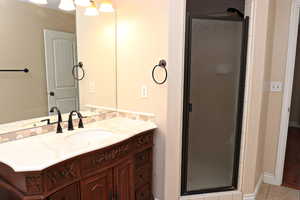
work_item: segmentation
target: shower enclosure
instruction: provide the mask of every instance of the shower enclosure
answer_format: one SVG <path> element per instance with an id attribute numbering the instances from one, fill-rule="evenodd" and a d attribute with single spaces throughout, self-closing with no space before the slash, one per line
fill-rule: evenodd
<path id="1" fill-rule="evenodd" d="M 182 182 L 181 193 L 185 195 L 224 191 L 235 190 L 238 184 L 239 160 L 240 150 L 244 94 L 246 63 L 246 56 L 248 29 L 248 18 L 243 19 L 236 17 L 213 17 L 190 14 L 187 19 L 186 44 L 185 81 L 183 127 Z"/>

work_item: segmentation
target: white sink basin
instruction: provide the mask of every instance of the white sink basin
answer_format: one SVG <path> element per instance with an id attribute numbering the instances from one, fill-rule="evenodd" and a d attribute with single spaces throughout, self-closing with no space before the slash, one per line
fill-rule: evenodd
<path id="1" fill-rule="evenodd" d="M 125 138 L 126 136 L 124 135 L 113 133 L 101 130 L 102 129 L 81 129 L 83 130 L 79 130 L 74 133 L 65 136 L 64 139 L 65 142 L 70 143 L 74 145 L 89 145 L 98 144 L 104 142 L 106 142 L 104 143 L 118 141 L 121 139 Z"/>
<path id="2" fill-rule="evenodd" d="M 61 134 L 54 134 L 50 136 L 46 136 L 42 138 L 42 143 L 46 145 L 50 149 L 56 152 L 57 156 L 64 154 L 74 153 L 82 150 L 92 148 L 93 146 L 98 147 L 109 143 L 112 144 L 123 140 L 127 138 L 127 134 L 119 134 L 106 131 L 101 129 L 95 128 L 93 129 L 79 129 L 75 131 L 71 131 L 65 132 Z"/>

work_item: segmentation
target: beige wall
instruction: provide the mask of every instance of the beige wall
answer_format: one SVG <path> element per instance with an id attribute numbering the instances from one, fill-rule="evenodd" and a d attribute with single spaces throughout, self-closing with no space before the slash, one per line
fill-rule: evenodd
<path id="1" fill-rule="evenodd" d="M 273 46 L 271 66 L 271 75 L 270 79 L 273 81 L 283 81 L 285 73 L 285 68 L 287 56 L 288 36 L 291 5 L 292 0 L 276 0 L 275 8 L 276 10 L 275 12 L 273 34 Z M 276 162 L 277 156 L 277 151 L 278 141 L 280 126 L 280 121 L 282 105 L 282 93 L 269 93 L 268 112 L 267 117 L 266 138 L 265 143 L 264 166 L 264 171 L 274 175 L 275 171 Z"/>
<path id="2" fill-rule="evenodd" d="M 118 108 L 133 111 L 154 113 L 157 118 L 157 123 L 159 127 L 155 137 L 154 162 L 154 194 L 162 200 L 164 189 L 164 143 L 167 136 L 166 129 L 166 114 L 167 84 L 163 85 L 158 85 L 153 82 L 151 76 L 152 68 L 158 63 L 160 59 L 167 59 L 168 51 L 168 0 L 153 0 L 149 1 L 133 0 L 117 0 L 118 34 L 117 60 L 118 66 Z M 141 89 L 142 85 L 148 86 L 148 98 L 141 98 Z M 170 69 L 172 66 L 168 66 Z"/>
<path id="3" fill-rule="evenodd" d="M 266 67 L 267 36 L 267 31 L 269 12 L 269 1 L 260 1 L 252 0 L 251 27 L 249 39 L 248 64 L 248 75 L 246 100 L 245 105 L 246 113 L 246 119 L 244 125 L 245 130 L 244 135 L 244 142 L 243 173 L 242 191 L 246 194 L 250 194 L 253 193 L 260 177 L 262 176 L 263 172 L 262 168 L 263 164 L 262 158 L 264 143 L 264 126 L 263 122 L 265 119 L 265 112 L 263 107 L 267 101 L 266 88 L 266 81 L 268 78 L 268 70 Z"/>
<path id="4" fill-rule="evenodd" d="M 48 29 L 69 32 L 75 32 L 75 15 L 64 13 L 56 10 L 38 7 L 32 4 L 18 2 L 15 0 L 0 0 L 0 38 L 0 62 L 1 64 L 0 69 L 21 69 L 27 67 L 30 69 L 30 73 L 26 74 L 22 73 L 0 73 L 0 99 L 1 97 L 0 106 L 1 110 L 0 123 L 27 119 L 44 116 L 48 114 L 45 66 L 44 55 L 44 48 L 43 29 Z"/>
<path id="5" fill-rule="evenodd" d="M 98 16 L 85 16 L 84 13 L 85 9 L 78 6 L 76 15 L 77 37 L 78 61 L 82 61 L 86 72 L 86 76 L 83 80 L 79 82 L 80 90 L 79 89 L 80 97 L 80 105 L 84 106 L 87 105 L 106 107 L 114 109 L 116 108 L 116 83 L 115 44 L 115 17 L 114 13 L 102 13 Z"/>
<path id="6" fill-rule="evenodd" d="M 258 140 L 257 159 L 258 163 L 257 165 L 255 179 L 256 177 L 256 183 L 258 182 L 259 178 L 262 178 L 263 173 L 264 153 L 261 152 L 264 152 L 265 138 L 267 126 L 268 109 L 269 93 L 269 89 L 271 74 L 271 67 L 272 67 L 271 63 L 274 34 L 273 29 L 274 29 L 275 5 L 276 1 L 269 1 L 269 6 L 268 15 L 265 17 L 268 17 L 266 27 L 267 28 L 265 56 L 265 66 L 263 84 L 264 88 L 263 88 L 261 113 L 260 124 L 260 134 Z"/>

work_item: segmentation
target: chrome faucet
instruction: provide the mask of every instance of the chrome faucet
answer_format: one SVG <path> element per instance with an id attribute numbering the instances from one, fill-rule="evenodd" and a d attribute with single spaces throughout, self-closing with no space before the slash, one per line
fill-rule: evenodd
<path id="1" fill-rule="evenodd" d="M 74 130 L 73 124 L 73 120 L 72 117 L 74 113 L 76 113 L 79 119 L 78 129 L 79 128 L 84 128 L 83 122 L 82 119 L 83 117 L 80 112 L 76 111 L 72 111 L 71 113 L 70 111 L 68 122 L 68 130 L 70 131 Z"/>
<path id="2" fill-rule="evenodd" d="M 58 116 L 58 120 L 57 122 L 58 126 L 57 124 L 57 129 L 56 133 L 63 133 L 63 131 L 61 126 L 62 118 L 61 113 L 58 107 L 55 106 L 51 108 L 50 111 L 52 114 L 56 109 Z"/>

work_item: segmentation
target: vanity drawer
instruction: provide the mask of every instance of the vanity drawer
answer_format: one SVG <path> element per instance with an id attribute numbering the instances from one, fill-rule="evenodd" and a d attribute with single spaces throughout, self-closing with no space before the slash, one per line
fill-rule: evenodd
<path id="1" fill-rule="evenodd" d="M 136 188 L 138 188 L 146 184 L 151 182 L 152 174 L 152 169 L 151 165 L 145 165 L 143 166 L 142 166 L 137 169 L 136 168 L 135 175 L 135 184 Z"/>
<path id="2" fill-rule="evenodd" d="M 151 188 L 149 184 L 148 184 L 143 187 L 137 190 L 135 194 L 135 200 L 152 200 Z"/>
<path id="3" fill-rule="evenodd" d="M 98 169 L 100 169 L 107 166 L 124 157 L 130 154 L 133 150 L 132 146 L 133 146 L 131 141 L 119 145 L 110 149 L 105 150 L 96 152 L 91 155 L 85 157 L 81 159 L 81 163 L 82 173 L 85 175 L 90 173 Z"/>
<path id="4" fill-rule="evenodd" d="M 77 162 L 69 162 L 62 165 L 51 168 L 45 172 L 45 183 L 46 191 L 49 191 L 54 190 L 54 189 L 69 183 L 73 181 L 77 180 L 80 178 L 79 165 Z"/>
<path id="5" fill-rule="evenodd" d="M 136 167 L 143 165 L 151 161 L 152 159 L 152 148 L 150 149 L 148 149 L 142 152 L 136 154 L 135 157 L 135 163 Z"/>

